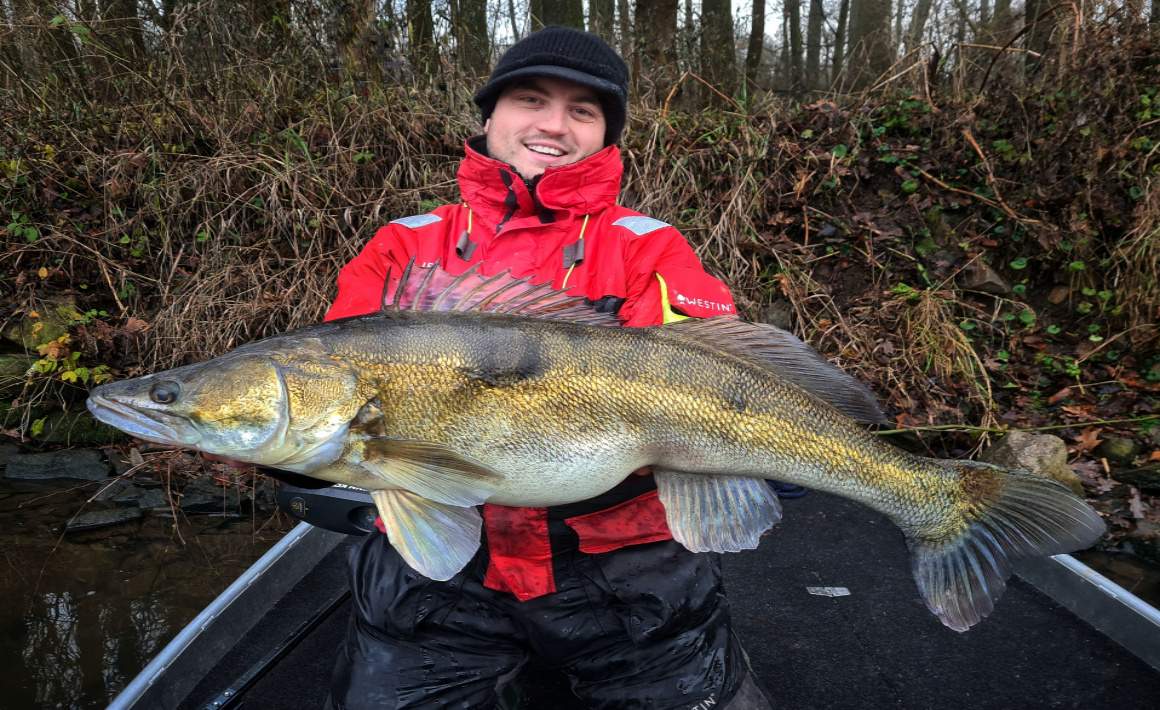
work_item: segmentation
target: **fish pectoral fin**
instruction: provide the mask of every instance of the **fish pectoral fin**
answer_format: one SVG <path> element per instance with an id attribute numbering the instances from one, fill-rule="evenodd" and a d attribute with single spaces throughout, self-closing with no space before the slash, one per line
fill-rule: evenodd
<path id="1" fill-rule="evenodd" d="M 372 474 L 395 487 L 405 489 L 432 501 L 453 506 L 470 506 L 482 504 L 493 494 L 502 479 L 501 475 L 479 463 L 458 454 L 439 444 L 420 441 L 378 438 L 367 440 L 363 446 L 363 461 L 359 464 Z"/>
<path id="2" fill-rule="evenodd" d="M 654 469 L 659 498 L 664 506 L 669 527 L 674 539 L 693 552 L 734 552 L 757 547 L 761 536 L 781 519 L 781 508 L 777 497 L 764 480 L 749 477 L 694 474 Z"/>
<path id="3" fill-rule="evenodd" d="M 392 545 L 412 569 L 433 580 L 446 581 L 453 577 L 472 559 L 480 545 L 482 522 L 480 514 L 476 508 L 446 505 L 428 500 L 407 490 L 373 490 L 371 494 Z"/>

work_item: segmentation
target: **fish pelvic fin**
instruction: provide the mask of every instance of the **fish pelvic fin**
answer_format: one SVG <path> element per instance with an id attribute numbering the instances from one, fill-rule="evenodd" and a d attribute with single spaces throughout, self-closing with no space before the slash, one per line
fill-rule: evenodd
<path id="1" fill-rule="evenodd" d="M 744 477 L 686 473 L 654 469 L 659 498 L 665 509 L 667 522 L 674 539 L 692 552 L 736 552 L 757 547 L 761 536 L 782 518 L 781 508 L 777 497 L 764 480 Z"/>
<path id="2" fill-rule="evenodd" d="M 483 519 L 476 508 L 444 505 L 403 490 L 377 490 L 370 492 L 391 543 L 411 568 L 432 580 L 441 581 L 449 580 L 465 567 L 479 549 Z"/>
<path id="3" fill-rule="evenodd" d="M 621 325 L 615 314 L 599 312 L 584 297 L 572 295 L 547 283 L 533 284 L 529 278 L 516 278 L 509 270 L 487 276 L 483 275 L 479 262 L 457 275 L 452 275 L 439 265 L 418 266 L 413 258 L 403 271 L 395 288 L 384 291 L 383 310 L 448 311 L 494 313 L 611 327 Z M 385 281 L 389 284 L 393 277 L 389 272 Z"/>
<path id="4" fill-rule="evenodd" d="M 959 534 L 938 539 L 907 535 L 912 557 L 912 569 L 918 588 L 927 607 L 949 628 L 962 632 L 988 616 L 1004 590 L 1015 559 L 1066 553 L 1089 547 L 1105 533 L 1106 526 L 1099 514 L 1067 488 L 1053 480 L 1022 470 L 1006 470 L 986 464 L 967 461 L 941 461 L 957 477 L 966 499 L 965 524 Z"/>
<path id="5" fill-rule="evenodd" d="M 884 423 L 885 417 L 872 391 L 864 384 L 826 360 L 821 354 L 789 332 L 768 324 L 746 322 L 729 316 L 705 319 L 690 319 L 666 325 L 658 330 L 659 335 L 691 340 L 755 363 L 771 370 L 781 378 L 812 394 L 844 414 L 863 424 Z"/>

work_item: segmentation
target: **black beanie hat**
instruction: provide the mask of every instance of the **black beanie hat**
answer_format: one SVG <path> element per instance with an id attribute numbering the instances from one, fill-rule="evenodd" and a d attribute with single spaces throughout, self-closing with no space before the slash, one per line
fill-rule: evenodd
<path id="1" fill-rule="evenodd" d="M 600 99 L 606 124 L 605 146 L 618 143 L 627 119 L 628 69 L 620 56 L 598 35 L 569 28 L 551 26 L 530 34 L 507 50 L 496 65 L 488 81 L 474 96 L 474 102 L 480 107 L 484 122 L 490 117 L 503 90 L 511 81 L 522 77 L 545 76 L 568 80 L 596 90 Z"/>

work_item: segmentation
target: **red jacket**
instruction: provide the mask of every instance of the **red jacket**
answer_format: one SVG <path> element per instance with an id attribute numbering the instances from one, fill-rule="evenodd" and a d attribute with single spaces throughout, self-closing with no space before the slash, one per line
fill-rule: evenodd
<path id="1" fill-rule="evenodd" d="M 615 204 L 623 170 L 618 147 L 611 146 L 579 162 L 546 170 L 530 187 L 510 166 L 487 156 L 472 146 L 481 145 L 481 137 L 469 141 L 457 176 L 463 203 L 440 206 L 428 214 L 398 219 L 379 229 L 360 254 L 340 271 L 337 297 L 325 318 L 329 320 L 379 311 L 389 272 L 393 283 L 413 257 L 418 267 L 437 264 L 454 275 L 477 263 L 486 276 L 509 268 L 516 277 L 531 276 L 534 283 L 546 282 L 615 309 L 626 326 L 653 326 L 666 321 L 664 305 L 685 316 L 700 317 L 736 314 L 728 288 L 705 272 L 692 249 L 676 228 Z M 548 532 L 549 509 L 517 508 L 486 504 L 483 512 L 490 559 L 484 585 L 528 599 L 555 591 L 551 547 Z M 671 539 L 655 489 L 606 507 L 567 518 L 565 522 L 579 537 L 579 548 L 585 552 L 605 552 L 629 545 Z"/>

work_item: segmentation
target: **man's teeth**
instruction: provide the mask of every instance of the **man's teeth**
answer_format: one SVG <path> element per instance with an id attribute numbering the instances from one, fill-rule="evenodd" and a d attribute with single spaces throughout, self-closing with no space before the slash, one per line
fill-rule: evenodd
<path id="1" fill-rule="evenodd" d="M 556 157 L 563 155 L 563 151 L 557 149 L 544 146 L 534 145 L 527 145 L 528 149 L 538 153 Z"/>

